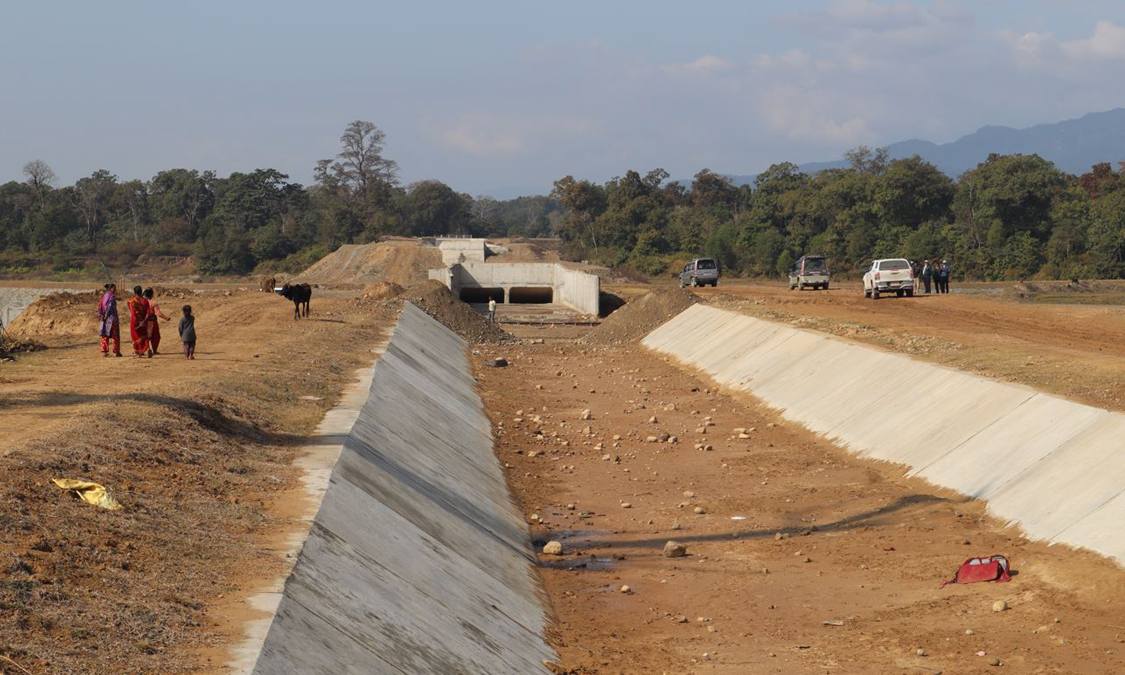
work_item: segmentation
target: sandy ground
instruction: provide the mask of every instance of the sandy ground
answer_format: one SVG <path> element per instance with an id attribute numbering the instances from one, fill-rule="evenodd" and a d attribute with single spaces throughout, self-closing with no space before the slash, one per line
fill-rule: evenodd
<path id="1" fill-rule="evenodd" d="M 291 302 L 254 291 L 231 291 L 165 298 L 161 307 L 170 314 L 186 301 L 195 307 L 199 337 L 196 361 L 183 360 L 173 323 L 163 323 L 163 354 L 152 359 L 102 358 L 90 334 L 41 335 L 50 348 L 0 365 L 0 466 L 5 478 L 0 497 L 0 656 L 0 673 L 128 672 L 133 673 L 225 672 L 226 648 L 241 638 L 242 621 L 253 617 L 243 600 L 271 582 L 289 564 L 278 555 L 308 507 L 294 462 L 305 440 L 360 367 L 368 365 L 390 319 L 345 297 L 313 296 L 313 319 L 293 322 Z M 91 480 L 108 486 L 125 508 L 111 513 L 83 504 L 49 483 L 55 476 Z M 81 315 L 62 326 L 82 325 Z"/>
<path id="2" fill-rule="evenodd" d="M 506 356 L 511 367 L 477 371 L 509 482 L 540 543 L 559 539 L 567 554 L 542 557 L 541 576 L 556 619 L 551 639 L 559 648 L 561 669 L 570 673 L 985 673 L 1000 667 L 1027 673 L 1125 673 L 1125 573 L 1098 556 L 1028 541 L 984 515 L 983 505 L 904 477 L 895 467 L 863 461 L 779 419 L 751 397 L 718 391 L 712 383 L 633 344 L 592 347 L 580 341 L 590 327 L 525 325 L 508 328 L 543 343 L 477 347 L 475 358 Z M 199 317 L 198 361 L 177 359 L 174 324 L 166 324 L 166 355 L 153 359 L 102 359 L 86 331 L 45 338 L 51 349 L 0 366 L 0 467 L 0 656 L 0 672 L 218 672 L 249 614 L 243 601 L 286 567 L 276 554 L 305 508 L 293 462 L 301 445 L 389 325 L 387 315 L 337 292 L 314 295 L 312 321 L 293 323 L 289 304 L 260 292 L 210 289 L 189 299 Z M 979 292 L 929 298 L 864 300 L 856 287 L 800 293 L 769 284 L 727 283 L 697 293 L 716 305 L 819 330 L 1110 408 L 1125 407 L 1125 312 L 1118 306 L 1020 304 Z M 1011 583 L 939 588 L 965 557 L 1007 554 L 1019 573 Z M 109 514 L 76 502 L 48 483 L 58 475 L 96 480 L 112 487 L 127 509 Z M 660 554 L 669 539 L 686 544 L 688 556 L 669 560 Z M 647 288 L 634 284 L 605 288 L 622 298 L 635 298 Z M 663 432 L 677 437 L 677 443 L 647 442 Z M 735 428 L 752 429 L 749 439 L 732 438 Z M 1011 608 L 994 613 L 998 599 Z"/>
<path id="3" fill-rule="evenodd" d="M 541 556 L 541 574 L 557 619 L 553 638 L 561 653 L 561 669 L 571 673 L 985 673 L 1000 666 L 1024 673 L 1112 673 L 1125 671 L 1125 575 L 1117 565 L 1092 554 L 1032 542 L 984 515 L 983 505 L 904 477 L 896 467 L 861 460 L 799 428 L 789 426 L 750 397 L 717 391 L 712 383 L 637 346 L 589 347 L 564 339 L 533 345 L 481 349 L 481 357 L 504 356 L 513 364 L 506 369 L 478 368 L 485 400 L 498 432 L 498 453 L 539 544 L 556 539 L 565 545 L 565 556 Z M 967 557 L 1006 554 L 1019 573 L 1011 583 L 939 587 Z M 936 301 L 925 310 L 958 316 L 982 306 L 955 296 Z M 665 559 L 661 550 L 669 539 L 688 545 L 688 557 Z M 678 437 L 676 443 L 647 442 L 662 432 Z M 753 429 L 748 440 L 731 438 L 736 427 Z M 1002 599 L 1011 609 L 992 611 Z M 586 408 L 594 419 L 580 419 Z"/>

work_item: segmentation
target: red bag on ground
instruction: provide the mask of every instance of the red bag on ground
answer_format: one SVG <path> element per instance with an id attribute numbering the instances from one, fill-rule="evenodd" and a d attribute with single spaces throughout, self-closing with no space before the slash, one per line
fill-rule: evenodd
<path id="1" fill-rule="evenodd" d="M 1006 557 L 999 555 L 981 558 L 970 558 L 963 563 L 952 579 L 942 584 L 941 588 L 954 583 L 964 584 L 981 582 L 994 581 L 1000 583 L 1011 581 L 1010 565 Z"/>

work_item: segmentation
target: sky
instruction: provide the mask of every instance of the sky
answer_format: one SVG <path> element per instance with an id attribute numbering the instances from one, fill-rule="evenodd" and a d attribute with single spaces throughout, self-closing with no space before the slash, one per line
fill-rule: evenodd
<path id="1" fill-rule="evenodd" d="M 460 192 L 501 197 L 549 192 L 553 181 L 568 174 L 601 182 L 632 169 L 664 168 L 675 178 L 688 178 L 703 168 L 730 174 L 754 174 L 777 162 L 833 160 L 859 144 L 877 146 L 914 137 L 946 143 L 989 123 L 1019 127 L 1125 106 L 1125 3 L 1120 0 L 860 0 L 536 1 L 375 1 L 195 0 L 191 3 L 39 1 L 4 4 L 0 45 L 0 182 L 23 179 L 20 168 L 33 158 L 47 161 L 64 185 L 102 168 L 128 180 L 176 167 L 216 170 L 220 174 L 271 167 L 307 184 L 318 160 L 335 156 L 343 128 L 354 119 L 370 120 L 386 133 L 385 155 L 399 163 L 401 182 L 440 179 Z"/>

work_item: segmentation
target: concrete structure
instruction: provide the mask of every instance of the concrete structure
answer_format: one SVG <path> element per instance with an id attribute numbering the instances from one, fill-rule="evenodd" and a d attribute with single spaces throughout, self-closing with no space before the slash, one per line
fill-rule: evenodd
<path id="1" fill-rule="evenodd" d="M 331 473 L 348 435 L 368 398 L 374 373 L 374 359 L 370 365 L 355 372 L 356 380 L 346 387 L 339 402 L 327 412 L 300 456 L 293 462 L 301 471 L 301 478 L 311 506 L 299 516 L 301 525 L 275 553 L 288 561 L 297 558 L 314 520 L 328 486 Z M 287 572 L 249 598 L 247 604 L 255 616 L 244 623 L 244 638 L 231 648 L 231 660 L 226 664 L 229 671 L 238 675 L 248 675 L 252 672 L 283 594 Z M 375 359 L 384 352 L 391 332 L 388 328 L 382 342 L 372 350 Z"/>
<path id="2" fill-rule="evenodd" d="M 643 345 L 705 371 L 724 387 L 751 392 L 785 416 L 861 455 L 907 466 L 909 474 L 988 502 L 990 512 L 1022 527 L 1033 538 L 1087 548 L 1125 562 L 1125 532 L 1119 527 L 1125 516 L 1125 455 L 1122 451 L 1125 415 L 1075 403 L 1018 385 L 1002 383 L 827 336 L 697 304 L 646 336 Z"/>
<path id="3" fill-rule="evenodd" d="M 376 364 L 370 394 L 344 444 L 319 511 L 286 587 L 253 672 L 257 675 L 367 673 L 463 673 L 467 675 L 548 673 L 544 661 L 556 658 L 542 637 L 546 622 L 526 527 L 512 503 L 492 445 L 491 428 L 471 375 L 464 340 L 408 303 L 382 356 Z"/>
<path id="4" fill-rule="evenodd" d="M 493 296 L 498 302 L 509 303 L 563 304 L 583 314 L 595 316 L 599 313 L 600 295 L 600 279 L 595 275 L 571 269 L 556 263 L 461 263 L 442 269 L 429 271 L 430 278 L 441 281 L 457 296 L 466 302 L 483 303 Z"/>
<path id="5" fill-rule="evenodd" d="M 488 254 L 488 249 L 486 240 L 482 238 L 437 238 L 437 246 L 442 253 L 443 265 L 447 266 L 464 262 L 484 262 Z"/>

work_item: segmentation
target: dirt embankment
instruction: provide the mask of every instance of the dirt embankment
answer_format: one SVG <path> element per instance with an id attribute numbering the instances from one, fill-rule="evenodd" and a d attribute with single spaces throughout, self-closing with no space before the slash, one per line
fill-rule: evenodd
<path id="1" fill-rule="evenodd" d="M 292 461 L 313 429 L 394 317 L 378 308 L 357 308 L 344 299 L 321 298 L 311 320 L 293 321 L 289 304 L 277 298 L 254 292 L 201 294 L 193 298 L 199 335 L 197 361 L 180 358 L 172 327 L 166 338 L 168 355 L 147 359 L 102 359 L 91 331 L 78 346 L 63 344 L 0 365 L 0 426 L 6 433 L 0 456 L 0 644 L 0 672 L 34 673 L 134 672 L 155 673 L 219 672 L 222 646 L 241 636 L 219 608 L 242 608 L 242 598 L 282 571 L 284 563 L 272 555 L 300 515 L 291 505 L 304 494 Z M 123 507 L 118 511 L 106 511 L 80 501 L 51 483 L 52 478 L 84 479 L 107 486 Z M 92 312 L 94 297 L 44 300 L 62 314 Z"/>
<path id="2" fill-rule="evenodd" d="M 385 281 L 407 286 L 419 283 L 427 279 L 427 270 L 442 267 L 441 253 L 437 248 L 422 246 L 418 240 L 392 240 L 378 243 L 342 246 L 294 277 L 295 281 L 324 284 L 347 284 Z"/>
<path id="3" fill-rule="evenodd" d="M 649 292 L 629 302 L 611 314 L 596 328 L 586 336 L 586 342 L 599 345 L 619 344 L 638 341 L 650 332 L 672 318 L 698 301 L 698 297 L 690 291 L 683 289 L 663 289 Z"/>
<path id="4" fill-rule="evenodd" d="M 440 282 L 431 280 L 410 289 L 397 298 L 401 301 L 408 301 L 415 305 L 472 344 L 501 344 L 512 341 L 512 337 L 495 324 L 489 323 L 485 317 L 457 298 Z"/>

